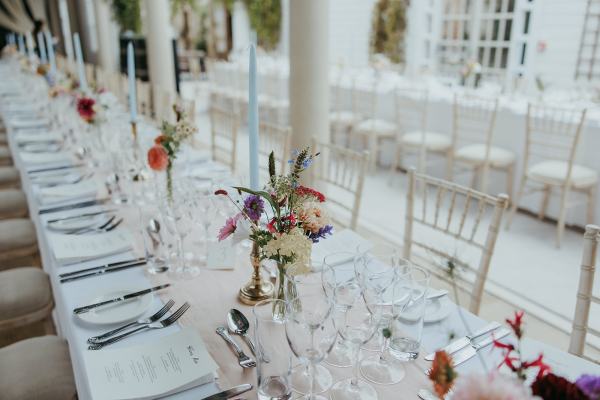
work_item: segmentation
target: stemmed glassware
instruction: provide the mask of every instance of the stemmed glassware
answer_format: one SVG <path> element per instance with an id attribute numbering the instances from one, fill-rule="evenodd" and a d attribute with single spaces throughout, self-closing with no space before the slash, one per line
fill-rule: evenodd
<path id="1" fill-rule="evenodd" d="M 360 374 L 359 365 L 360 347 L 370 340 L 378 329 L 381 318 L 381 310 L 376 307 L 369 307 L 357 281 L 353 279 L 344 286 L 335 289 L 335 308 L 334 323 L 339 334 L 348 343 L 352 350 L 353 368 L 352 377 L 338 382 L 330 390 L 332 400 L 377 400 L 377 394 L 374 388 L 369 384 L 359 379 Z"/>
<path id="2" fill-rule="evenodd" d="M 321 272 L 312 271 L 308 265 L 296 264 L 287 267 L 285 278 L 285 298 L 288 302 L 298 298 L 303 299 L 310 296 L 327 296 L 322 278 Z M 309 364 L 303 362 L 292 370 L 291 380 L 293 389 L 297 392 L 302 394 L 306 394 L 310 392 L 312 386 L 313 393 L 321 393 L 326 391 L 333 385 L 333 378 L 328 369 L 318 364 L 313 366 L 311 372 Z"/>
<path id="3" fill-rule="evenodd" d="M 369 308 L 372 312 L 376 310 L 381 314 L 381 318 L 377 334 L 380 335 L 381 345 L 378 353 L 361 360 L 360 368 L 364 377 L 372 382 L 379 384 L 394 384 L 400 382 L 405 376 L 405 367 L 388 354 L 388 350 L 391 324 L 394 317 L 394 310 L 399 311 L 410 301 L 410 292 L 394 292 L 398 282 L 409 279 L 408 271 L 408 262 L 398 257 L 395 250 L 391 248 L 389 252 L 375 254 L 370 252 L 364 254 L 357 259 L 356 268 L 357 279 L 364 297 Z"/>
<path id="4" fill-rule="evenodd" d="M 308 365 L 309 385 L 308 390 L 304 398 L 308 400 L 326 400 L 323 396 L 314 394 L 314 378 L 315 368 L 327 355 L 334 345 L 337 332 L 333 320 L 333 301 L 323 292 L 316 294 L 299 297 L 287 302 L 286 327 L 286 334 L 289 345 L 293 352 L 300 360 Z"/>

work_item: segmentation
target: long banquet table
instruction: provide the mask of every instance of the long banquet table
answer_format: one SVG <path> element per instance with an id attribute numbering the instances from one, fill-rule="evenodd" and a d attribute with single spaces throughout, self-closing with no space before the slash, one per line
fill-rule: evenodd
<path id="1" fill-rule="evenodd" d="M 114 348 L 134 345 L 176 332 L 183 326 L 190 327 L 199 333 L 219 367 L 219 376 L 216 382 L 184 391 L 168 397 L 175 399 L 200 399 L 221 389 L 242 383 L 256 384 L 255 369 L 244 370 L 238 366 L 232 352 L 215 332 L 217 326 L 226 324 L 226 312 L 234 306 L 250 317 L 252 313 L 250 307 L 241 304 L 237 299 L 238 288 L 249 279 L 250 271 L 244 251 L 239 252 L 234 270 L 202 270 L 198 278 L 187 280 L 176 280 L 168 274 L 158 275 L 148 275 L 143 268 L 135 268 L 69 283 L 60 284 L 58 273 L 68 272 L 95 265 L 132 258 L 134 254 L 130 252 L 62 267 L 54 258 L 48 239 L 48 230 L 45 223 L 50 218 L 58 218 L 109 207 L 119 209 L 119 214 L 126 218 L 126 226 L 135 227 L 136 216 L 131 207 L 125 204 L 100 205 L 40 215 L 36 186 L 30 179 L 29 168 L 20 157 L 21 150 L 15 139 L 16 130 L 10 124 L 12 114 L 0 111 L 8 129 L 8 137 L 15 164 L 20 171 L 23 189 L 27 195 L 31 217 L 35 226 L 44 269 L 50 277 L 56 306 L 54 316 L 58 334 L 68 341 L 79 398 L 84 400 L 94 398 L 90 392 L 86 364 L 84 355 L 87 351 L 86 339 L 112 327 L 96 327 L 84 324 L 74 316 L 72 310 L 89 299 L 90 294 L 117 287 L 125 282 L 142 288 L 156 285 L 160 282 L 170 282 L 174 285 L 159 296 L 154 296 L 152 310 L 158 310 L 168 297 L 174 299 L 177 305 L 185 301 L 191 302 L 192 307 L 177 324 L 168 328 L 149 332 L 115 343 Z M 449 332 L 462 336 L 485 325 L 486 321 L 463 310 L 468 327 L 463 323 L 456 306 L 448 318 L 439 323 L 425 325 L 423 337 L 423 354 L 448 344 Z M 524 340 L 525 353 L 534 354 L 543 350 L 556 372 L 575 379 L 582 372 L 600 372 L 599 367 L 544 344 L 531 340 Z M 421 359 L 407 365 L 407 377 L 397 385 L 375 386 L 381 399 L 398 398 L 398 393 L 405 393 L 407 398 L 415 398 L 419 389 L 430 387 L 423 372 L 429 363 Z M 480 352 L 482 357 L 475 357 L 459 366 L 459 372 L 482 372 L 482 361 L 488 369 L 495 368 L 501 358 L 499 353 L 486 348 Z M 351 368 L 339 368 L 329 367 L 335 380 L 351 376 Z M 105 178 L 97 173 L 93 178 L 103 182 Z M 253 392 L 242 397 L 255 398 L 257 392 Z"/>

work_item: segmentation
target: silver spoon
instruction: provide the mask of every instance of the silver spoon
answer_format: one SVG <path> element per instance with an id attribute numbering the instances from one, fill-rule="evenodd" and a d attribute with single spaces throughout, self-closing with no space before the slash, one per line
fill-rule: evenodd
<path id="1" fill-rule="evenodd" d="M 155 240 L 157 240 L 154 238 L 155 234 L 158 238 L 158 242 L 162 244 L 162 237 L 160 233 L 161 226 L 157 219 L 151 218 L 149 221 L 147 229 L 151 233 L 151 237 Z"/>
<path id="2" fill-rule="evenodd" d="M 254 344 L 250 338 L 247 334 L 249 327 L 249 323 L 247 319 L 244 314 L 240 311 L 236 309 L 230 309 L 227 316 L 227 321 L 229 330 L 233 333 L 240 335 L 244 340 L 247 344 L 254 355 L 257 356 L 257 352 Z M 267 359 L 263 361 L 268 362 Z"/>

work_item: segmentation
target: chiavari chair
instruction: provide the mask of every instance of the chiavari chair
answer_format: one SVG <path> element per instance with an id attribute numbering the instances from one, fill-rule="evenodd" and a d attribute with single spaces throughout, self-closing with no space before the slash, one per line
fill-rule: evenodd
<path id="1" fill-rule="evenodd" d="M 261 121 L 259 127 L 260 134 L 259 149 L 259 167 L 262 173 L 268 178 L 268 158 L 272 150 L 275 158 L 277 174 L 282 174 L 286 172 L 287 161 L 290 159 L 291 129 L 289 126 L 281 126 L 267 122 Z"/>
<path id="2" fill-rule="evenodd" d="M 219 108 L 215 106 L 211 106 L 209 111 L 211 130 L 211 151 L 213 160 L 222 163 L 230 168 L 233 174 L 236 170 L 237 148 L 237 139 L 239 126 L 239 122 L 233 110 Z"/>

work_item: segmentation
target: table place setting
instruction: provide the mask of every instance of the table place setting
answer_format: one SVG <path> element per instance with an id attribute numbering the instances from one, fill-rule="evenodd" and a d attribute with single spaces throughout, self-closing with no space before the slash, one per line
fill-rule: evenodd
<path id="1" fill-rule="evenodd" d="M 125 228 L 89 235 L 73 235 L 51 232 L 48 233 L 48 242 L 53 253 L 55 260 L 62 265 L 68 265 L 125 252 L 132 249 L 134 239 L 131 232 Z"/>
<path id="2" fill-rule="evenodd" d="M 55 176 L 50 181 L 37 180 L 37 195 L 40 206 L 46 207 L 85 200 L 91 200 L 95 199 L 99 191 L 99 186 L 96 180 L 90 179 L 93 175 L 87 174 L 85 175 L 63 176 L 61 179 Z"/>

